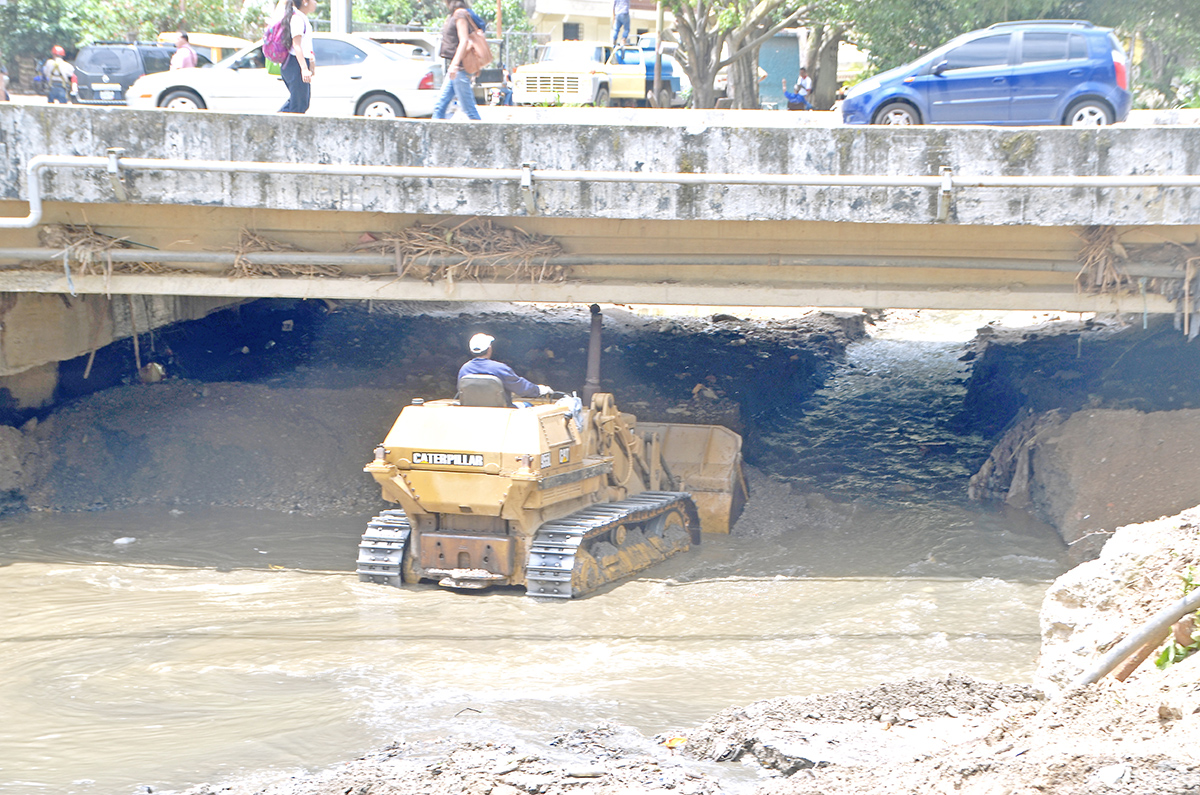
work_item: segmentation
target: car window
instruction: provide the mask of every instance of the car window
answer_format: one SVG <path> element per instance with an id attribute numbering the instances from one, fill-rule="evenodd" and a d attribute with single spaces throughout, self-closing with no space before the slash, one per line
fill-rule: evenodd
<path id="1" fill-rule="evenodd" d="M 1085 39 L 1082 35 L 1074 34 L 1070 34 L 1069 51 L 1068 58 L 1073 60 L 1080 59 L 1086 59 L 1088 56 L 1087 44 Z"/>
<path id="2" fill-rule="evenodd" d="M 313 45 L 316 62 L 324 66 L 351 65 L 362 62 L 366 58 L 366 54 L 362 50 L 347 42 L 333 39 L 314 39 Z"/>
<path id="3" fill-rule="evenodd" d="M 234 61 L 230 68 L 235 69 L 261 69 L 266 67 L 265 61 L 261 47 L 257 47 Z"/>
<path id="4" fill-rule="evenodd" d="M 86 47 L 80 54 L 75 63 L 76 68 L 88 73 L 96 73 L 115 74 L 141 71 L 141 67 L 132 48 L 128 47 Z"/>
<path id="5" fill-rule="evenodd" d="M 145 47 L 141 49 L 145 71 L 147 74 L 168 71 L 170 67 L 170 62 L 171 52 L 165 48 L 157 47 Z"/>
<path id="6" fill-rule="evenodd" d="M 1029 63 L 1086 58 L 1086 47 L 1082 36 L 1064 33 L 1026 32 L 1023 37 L 1022 52 L 1022 63 Z"/>
<path id="7" fill-rule="evenodd" d="M 1003 65 L 1008 63 L 1008 53 L 1011 33 L 981 38 L 967 43 L 946 53 L 945 60 L 949 63 L 944 71 L 981 67 Z"/>
<path id="8" fill-rule="evenodd" d="M 360 60 L 370 56 L 382 56 L 394 61 L 408 60 L 412 57 L 407 50 L 395 49 L 396 43 L 385 44 L 368 38 L 364 38 L 355 44 L 363 51 Z M 418 48 L 433 45 L 414 45 Z M 415 46 L 410 44 L 406 46 Z M 355 63 L 360 61 L 351 61 Z"/>
<path id="9" fill-rule="evenodd" d="M 640 50 L 618 48 L 614 53 L 613 59 L 615 63 L 626 65 L 638 65 L 643 63 Z"/>

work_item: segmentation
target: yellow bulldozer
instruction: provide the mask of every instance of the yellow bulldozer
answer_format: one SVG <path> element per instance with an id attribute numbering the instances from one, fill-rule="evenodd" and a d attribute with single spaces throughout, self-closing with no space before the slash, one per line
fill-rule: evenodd
<path id="1" fill-rule="evenodd" d="M 747 497 L 741 462 L 741 436 L 722 426 L 637 422 L 633 415 L 619 411 L 611 394 L 599 392 L 599 308 L 594 306 L 585 400 L 572 396 L 540 398 L 515 407 L 496 377 L 483 375 L 462 378 L 457 399 L 417 400 L 404 408 L 365 470 L 381 485 L 383 499 L 401 506 L 372 518 L 362 538 L 357 566 L 359 580 L 395 586 L 429 579 L 452 589 L 478 589 L 502 585 L 524 586 L 529 597 L 572 598 L 649 567 L 700 542 L 702 533 L 728 533 Z"/>

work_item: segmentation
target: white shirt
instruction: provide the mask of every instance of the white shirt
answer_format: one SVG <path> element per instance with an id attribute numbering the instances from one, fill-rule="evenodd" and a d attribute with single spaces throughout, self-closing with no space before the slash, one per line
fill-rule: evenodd
<path id="1" fill-rule="evenodd" d="M 799 95 L 805 97 L 811 92 L 813 82 L 810 76 L 802 76 L 799 81 Z"/>
<path id="2" fill-rule="evenodd" d="M 313 59 L 313 51 L 312 28 L 308 21 L 307 16 L 297 9 L 292 15 L 290 23 L 290 38 L 292 42 L 296 36 L 301 36 L 301 43 L 299 51 L 294 45 L 290 48 L 292 55 L 300 61 L 307 59 Z"/>

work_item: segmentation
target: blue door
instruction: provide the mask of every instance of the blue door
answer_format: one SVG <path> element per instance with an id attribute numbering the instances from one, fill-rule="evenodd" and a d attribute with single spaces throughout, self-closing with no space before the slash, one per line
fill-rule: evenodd
<path id="1" fill-rule="evenodd" d="M 948 52 L 944 59 L 932 65 L 929 73 L 914 80 L 913 88 L 926 93 L 931 123 L 1004 123 L 1010 120 L 1011 86 L 1012 68 L 1010 64 L 1012 33 L 1006 33 L 976 39 Z"/>
<path id="2" fill-rule="evenodd" d="M 1027 31 L 1022 34 L 1019 62 L 1014 69 L 1013 88 L 1012 121 L 1018 123 L 1059 124 L 1065 111 L 1064 98 L 1075 86 L 1090 79 L 1093 64 L 1088 57 L 1086 40 L 1082 35 L 1062 32 L 1041 32 Z"/>

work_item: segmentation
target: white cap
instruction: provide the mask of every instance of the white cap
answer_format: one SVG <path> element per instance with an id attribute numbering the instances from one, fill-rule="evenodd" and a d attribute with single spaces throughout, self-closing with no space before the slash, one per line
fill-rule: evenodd
<path id="1" fill-rule="evenodd" d="M 478 333 L 471 338 L 469 342 L 469 348 L 472 353 L 482 353 L 488 350 L 492 345 L 495 337 L 482 333 Z"/>

